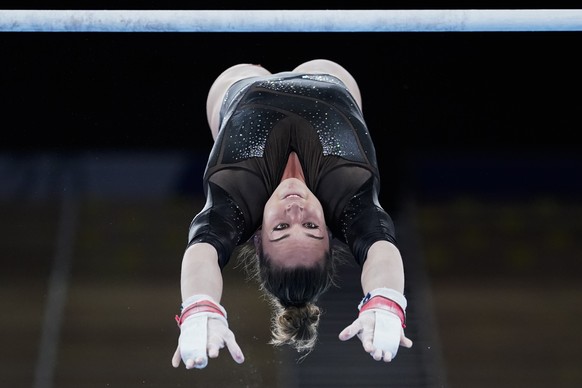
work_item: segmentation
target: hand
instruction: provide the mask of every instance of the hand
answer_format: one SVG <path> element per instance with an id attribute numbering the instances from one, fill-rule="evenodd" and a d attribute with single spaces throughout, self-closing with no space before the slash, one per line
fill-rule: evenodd
<path id="1" fill-rule="evenodd" d="M 178 346 L 172 360 L 172 364 L 175 368 L 179 367 L 181 359 L 187 369 L 197 368 L 200 369 L 205 368 L 208 362 L 208 357 L 213 358 L 217 358 L 220 350 L 226 345 L 233 359 L 239 364 L 244 362 L 244 356 L 240 348 L 235 339 L 233 332 L 229 329 L 225 319 L 222 317 L 212 317 L 207 313 L 201 313 L 189 317 L 182 323 Z"/>
<path id="2" fill-rule="evenodd" d="M 412 346 L 412 341 L 405 336 L 401 320 L 397 315 L 391 312 L 378 309 L 371 309 L 364 312 L 350 325 L 343 330 L 339 335 L 339 340 L 346 341 L 357 335 L 362 343 L 364 350 L 372 356 L 377 361 L 389 362 L 394 359 L 398 351 L 399 345 L 409 348 Z"/>

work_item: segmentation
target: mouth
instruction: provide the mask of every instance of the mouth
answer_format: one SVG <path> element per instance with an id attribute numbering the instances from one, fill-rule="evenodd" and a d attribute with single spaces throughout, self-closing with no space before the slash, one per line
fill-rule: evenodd
<path id="1" fill-rule="evenodd" d="M 289 194 L 285 196 L 284 199 L 291 198 L 303 198 L 298 194 Z"/>

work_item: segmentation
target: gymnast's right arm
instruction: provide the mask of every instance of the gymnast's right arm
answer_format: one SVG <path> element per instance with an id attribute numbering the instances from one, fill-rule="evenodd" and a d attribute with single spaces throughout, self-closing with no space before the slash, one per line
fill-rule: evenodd
<path id="1" fill-rule="evenodd" d="M 226 346 L 234 360 L 238 363 L 244 362 L 244 356 L 228 324 L 226 311 L 220 304 L 223 288 L 222 269 L 226 263 L 231 252 L 241 238 L 241 219 L 238 207 L 231 200 L 227 194 L 215 188 L 213 196 L 208 193 L 206 206 L 194 219 L 190 227 L 189 244 L 183 256 L 181 274 L 181 286 L 182 300 L 181 313 L 176 319 L 180 328 L 180 335 L 177 349 L 172 360 L 173 367 L 179 367 L 181 359 L 187 368 L 205 368 L 209 358 L 217 358 L 220 350 Z"/>
<path id="2" fill-rule="evenodd" d="M 184 255 L 182 265 L 181 283 L 183 303 L 180 317 L 177 319 L 180 327 L 180 335 L 177 348 L 172 361 L 173 367 L 179 367 L 181 359 L 187 368 L 203 368 L 207 365 L 208 357 L 217 358 L 220 350 L 226 346 L 234 360 L 238 363 L 244 362 L 244 356 L 237 342 L 233 333 L 228 326 L 226 310 L 219 304 L 221 298 L 223 282 L 216 249 L 208 243 L 197 243 L 189 246 Z"/>

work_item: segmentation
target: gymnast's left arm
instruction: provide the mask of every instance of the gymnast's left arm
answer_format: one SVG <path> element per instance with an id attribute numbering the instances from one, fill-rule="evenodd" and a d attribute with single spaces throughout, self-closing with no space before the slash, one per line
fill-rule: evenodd
<path id="1" fill-rule="evenodd" d="M 339 334 L 339 339 L 345 341 L 357 336 L 360 340 L 365 351 L 371 355 L 376 361 L 390 362 L 396 356 L 399 346 L 410 348 L 412 344 L 411 340 L 405 336 L 404 329 L 406 325 L 406 313 L 407 301 L 403 294 L 404 290 L 404 273 L 402 259 L 398 248 L 390 242 L 382 240 L 374 243 L 370 246 L 362 268 L 361 281 L 363 291 L 365 296 L 358 306 L 359 314 L 357 319 Z"/>

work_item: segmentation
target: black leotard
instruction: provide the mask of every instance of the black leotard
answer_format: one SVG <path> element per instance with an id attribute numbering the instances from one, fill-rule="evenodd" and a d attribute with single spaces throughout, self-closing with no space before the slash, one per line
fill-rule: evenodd
<path id="1" fill-rule="evenodd" d="M 200 242 L 208 242 L 217 249 L 220 267 L 226 265 L 234 248 L 248 240 L 261 225 L 264 205 L 281 180 L 289 155 L 293 150 L 298 155 L 308 188 L 316 195 L 322 205 L 328 226 L 334 237 L 347 244 L 360 266 L 365 260 L 368 248 L 376 241 L 385 240 L 395 243 L 393 221 L 377 201 L 380 183 L 374 146 L 359 108 L 343 83 L 337 78 L 327 75 L 304 75 L 289 73 L 281 73 L 270 76 L 246 79 L 234 84 L 227 93 L 221 109 L 221 127 L 208 161 L 203 181 L 206 198 L 206 206 L 191 222 L 189 234 L 189 245 Z"/>

